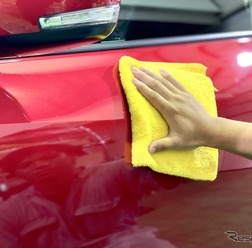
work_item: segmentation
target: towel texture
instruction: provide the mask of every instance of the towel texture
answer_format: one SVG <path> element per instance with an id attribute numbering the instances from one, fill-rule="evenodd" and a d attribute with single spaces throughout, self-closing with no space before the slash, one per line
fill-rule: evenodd
<path id="1" fill-rule="evenodd" d="M 144 67 L 153 71 L 159 73 L 160 68 L 164 68 L 183 84 L 186 89 L 193 94 L 198 101 L 203 105 L 210 115 L 217 116 L 216 104 L 213 85 L 211 81 L 206 75 L 206 69 L 202 64 L 188 63 L 173 63 L 151 62 L 140 61 L 128 56 L 123 56 L 119 62 L 119 68 L 120 80 L 124 90 L 130 114 L 131 136 L 131 162 L 133 166 L 147 166 L 157 172 L 198 180 L 213 180 L 217 177 L 218 163 L 218 150 L 206 147 L 200 147 L 192 150 L 184 151 L 177 151 L 171 150 L 158 152 L 153 154 L 149 154 L 148 147 L 153 140 L 167 136 L 169 128 L 165 121 L 160 114 L 138 91 L 132 82 L 133 76 L 131 71 L 131 67 Z"/>

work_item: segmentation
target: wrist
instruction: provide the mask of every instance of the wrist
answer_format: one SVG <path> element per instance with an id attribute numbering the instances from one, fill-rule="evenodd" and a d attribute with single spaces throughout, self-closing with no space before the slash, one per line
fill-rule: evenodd
<path id="1" fill-rule="evenodd" d="M 219 148 L 220 140 L 222 136 L 223 132 L 223 125 L 225 126 L 223 123 L 223 118 L 219 117 L 210 117 L 204 133 L 203 136 L 202 146 L 205 146 L 215 148 Z"/>
<path id="2" fill-rule="evenodd" d="M 235 122 L 225 118 L 219 117 L 213 117 L 211 122 L 209 126 L 208 136 L 208 140 L 205 146 L 207 146 L 218 149 L 225 150 L 229 151 L 237 148 L 239 141 L 239 134 L 241 131 L 241 129 L 235 125 Z"/>

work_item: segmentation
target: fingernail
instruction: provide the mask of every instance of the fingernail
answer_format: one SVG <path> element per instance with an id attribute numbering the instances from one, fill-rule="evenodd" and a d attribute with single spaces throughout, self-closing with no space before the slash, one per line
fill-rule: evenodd
<path id="1" fill-rule="evenodd" d="M 133 72 L 137 72 L 138 70 L 138 68 L 137 68 L 133 66 L 132 65 L 131 69 Z"/>
<path id="2" fill-rule="evenodd" d="M 161 68 L 160 71 L 161 74 L 164 75 L 169 75 L 169 74 L 165 69 Z"/>
<path id="3" fill-rule="evenodd" d="M 155 153 L 156 151 L 156 147 L 150 147 L 149 150 L 150 153 Z"/>
<path id="4" fill-rule="evenodd" d="M 133 84 L 137 85 L 138 83 L 139 85 L 139 81 L 135 78 L 132 79 Z"/>
<path id="5" fill-rule="evenodd" d="M 139 70 L 143 72 L 149 71 L 145 68 L 143 67 L 142 67 L 140 67 Z"/>

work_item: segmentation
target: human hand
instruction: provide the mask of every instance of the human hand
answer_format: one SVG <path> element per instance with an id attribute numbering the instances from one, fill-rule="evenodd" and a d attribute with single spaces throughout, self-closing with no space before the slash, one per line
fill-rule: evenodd
<path id="1" fill-rule="evenodd" d="M 150 144 L 149 151 L 152 153 L 163 150 L 170 149 L 180 150 L 183 149 L 192 149 L 201 146 L 206 146 L 214 134 L 214 124 L 215 118 L 210 116 L 203 107 L 184 87 L 184 86 L 162 68 L 160 71 L 161 76 L 147 69 L 143 68 L 138 69 L 133 66 L 132 71 L 134 76 L 133 81 L 134 84 L 139 91 L 161 114 L 169 126 L 169 132 L 168 136 L 154 141 Z"/>

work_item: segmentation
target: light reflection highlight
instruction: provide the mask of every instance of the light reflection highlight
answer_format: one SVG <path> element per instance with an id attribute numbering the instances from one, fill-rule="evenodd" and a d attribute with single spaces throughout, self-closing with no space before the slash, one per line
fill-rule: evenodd
<path id="1" fill-rule="evenodd" d="M 240 67 L 247 67 L 252 65 L 252 52 L 241 52 L 243 53 L 239 53 L 237 56 L 237 62 Z"/>

